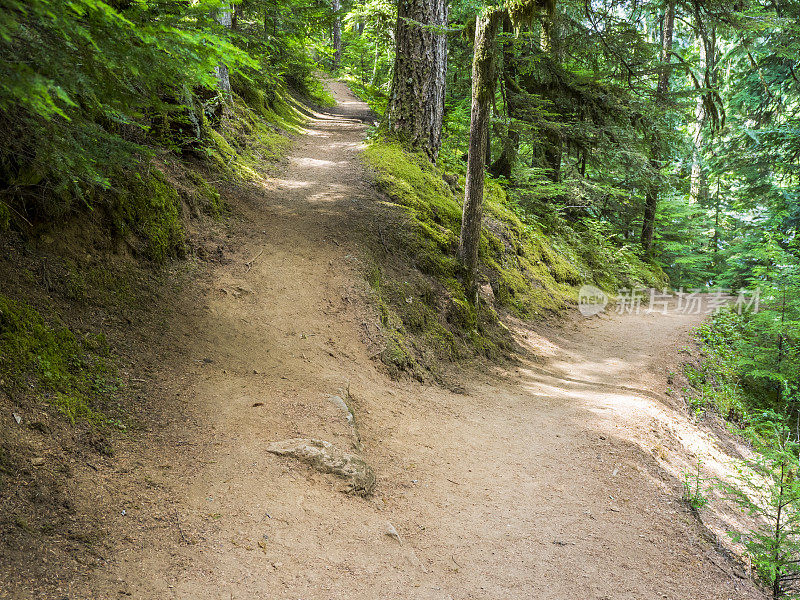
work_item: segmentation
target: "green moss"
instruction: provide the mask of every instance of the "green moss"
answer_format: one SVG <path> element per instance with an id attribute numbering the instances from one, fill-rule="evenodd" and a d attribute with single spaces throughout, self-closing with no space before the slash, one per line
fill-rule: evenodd
<path id="1" fill-rule="evenodd" d="M 321 107 L 331 107 L 336 106 L 337 103 L 333 96 L 327 90 L 319 79 L 312 76 L 307 78 L 305 91 L 310 101 L 314 104 Z"/>
<path id="2" fill-rule="evenodd" d="M 124 179 L 112 203 L 111 212 L 115 227 L 119 233 L 124 234 L 129 231 L 135 233 L 142 242 L 141 252 L 144 257 L 155 262 L 161 262 L 172 257 L 183 257 L 185 253 L 184 232 L 180 215 L 180 200 L 177 192 L 159 169 L 151 165 L 146 172 L 133 174 Z"/>
<path id="3" fill-rule="evenodd" d="M 206 137 L 205 151 L 218 170 L 233 180 L 257 180 L 265 170 L 285 156 L 291 143 L 289 134 L 300 132 L 302 123 L 306 120 L 298 108 L 298 104 L 287 95 L 279 94 L 268 100 L 262 91 L 245 88 L 241 90 L 248 95 L 248 101 L 234 93 L 230 118 L 224 120 L 221 130 L 217 131 L 205 125 Z"/>
<path id="4" fill-rule="evenodd" d="M 73 423 L 83 420 L 98 424 L 107 422 L 102 412 L 96 408 L 96 403 L 103 397 L 113 393 L 118 387 L 116 372 L 108 357 L 110 352 L 104 337 L 100 335 L 77 336 L 66 327 L 49 325 L 35 309 L 24 303 L 14 301 L 0 294 L 0 378 L 8 389 L 33 393 L 47 401 Z"/>
<path id="5" fill-rule="evenodd" d="M 386 354 L 396 363 L 403 363 L 411 349 L 421 363 L 429 367 L 428 357 L 450 360 L 473 353 L 495 356 L 512 345 L 511 338 L 492 308 L 481 303 L 476 309 L 465 297 L 457 251 L 461 220 L 461 201 L 445 181 L 443 173 L 422 154 L 409 152 L 397 142 L 379 139 L 371 141 L 364 153 L 364 160 L 374 171 L 377 185 L 389 197 L 385 204 L 401 209 L 407 218 L 402 228 L 393 233 L 398 251 L 429 280 L 430 294 L 395 283 L 382 280 L 377 287 L 383 312 L 396 315 L 396 322 L 384 325 L 393 341 Z M 658 268 L 643 262 L 629 249 L 614 247 L 600 231 L 556 220 L 546 230 L 538 224 L 523 220 L 523 214 L 509 198 L 504 187 L 487 178 L 484 195 L 484 224 L 479 249 L 482 277 L 490 282 L 496 303 L 522 318 L 534 318 L 574 306 L 580 285 L 591 282 L 610 291 L 621 285 L 661 285 L 665 278 Z"/>
<path id="6" fill-rule="evenodd" d="M 540 314 L 546 310 L 560 310 L 577 297 L 573 285 L 581 280 L 578 270 L 548 243 L 547 237 L 534 227 L 527 226 L 510 210 L 505 190 L 496 182 L 486 181 L 484 211 L 490 226 L 484 229 L 480 243 L 480 257 L 497 299 L 520 316 L 527 317 Z M 466 302 L 458 281 L 459 265 L 456 256 L 462 208 L 439 171 L 422 155 L 408 153 L 397 143 L 377 142 L 370 145 L 365 152 L 365 160 L 375 169 L 378 186 L 398 205 L 403 207 L 412 218 L 404 241 L 421 271 L 441 280 L 457 301 Z"/>
<path id="7" fill-rule="evenodd" d="M 159 274 L 152 272 L 145 278 L 131 265 L 118 264 L 111 268 L 107 264 L 89 265 L 77 265 L 71 261 L 65 259 L 66 275 L 62 292 L 69 300 L 90 305 L 104 307 L 113 307 L 119 311 L 143 310 L 150 306 L 152 297 L 149 287 Z"/>
<path id="8" fill-rule="evenodd" d="M 187 171 L 187 178 L 194 184 L 195 188 L 192 201 L 205 213 L 216 219 L 220 218 L 224 214 L 228 211 L 228 207 L 217 190 L 212 186 L 196 171 Z"/>
<path id="9" fill-rule="evenodd" d="M 380 355 L 382 361 L 393 370 L 393 374 L 405 371 L 417 374 L 419 370 L 419 366 L 414 358 L 412 349 L 402 332 L 403 326 L 402 319 L 378 296 L 377 302 L 382 326 L 387 337 L 386 343 Z"/>
<path id="10" fill-rule="evenodd" d="M 460 223 L 461 213 L 460 205 L 438 171 L 432 166 L 422 153 L 408 153 L 398 143 L 375 143 L 369 144 L 364 154 L 366 160 L 376 171 L 377 183 L 394 201 L 412 211 L 419 221 L 441 244 L 448 245 L 457 239 L 454 229 L 455 225 Z"/>
<path id="11" fill-rule="evenodd" d="M 442 316 L 437 309 L 438 296 L 429 283 L 422 281 L 411 283 L 385 277 L 379 268 L 374 267 L 365 275 L 374 292 L 382 327 L 387 339 L 380 356 L 383 362 L 388 365 L 393 373 L 407 371 L 422 381 L 436 362 L 454 360 L 464 354 L 464 344 L 448 329 Z"/>

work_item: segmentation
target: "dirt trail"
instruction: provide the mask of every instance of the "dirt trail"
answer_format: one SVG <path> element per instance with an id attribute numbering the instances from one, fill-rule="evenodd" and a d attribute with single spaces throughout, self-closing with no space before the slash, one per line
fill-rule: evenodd
<path id="1" fill-rule="evenodd" d="M 363 304 L 364 285 L 358 275 L 357 240 L 370 226 L 372 193 L 358 158 L 365 108 L 339 83 L 330 84 L 341 106 L 312 119 L 284 174 L 243 199 L 232 235 L 241 243 L 230 261 L 215 268 L 204 291 L 185 307 L 167 335 L 190 354 L 165 366 L 158 385 L 185 404 L 185 416 L 164 424 L 139 454 L 122 453 L 117 474 L 104 485 L 114 487 L 120 506 L 109 506 L 106 526 L 124 532 L 117 551 L 89 585 L 93 597 L 163 599 L 372 599 L 379 598 L 483 599 L 762 598 L 758 591 L 716 548 L 681 501 L 677 475 L 690 456 L 685 448 L 698 439 L 715 448 L 662 393 L 668 369 L 698 316 L 627 315 L 596 318 L 558 329 L 520 330 L 520 340 L 540 358 L 525 360 L 515 371 L 463 372 L 464 395 L 407 381 L 392 382 L 369 360 L 376 323 Z M 365 457 L 379 476 L 375 496 L 365 499 L 341 494 L 342 482 L 299 463 L 266 453 L 269 442 L 294 437 L 319 437 L 352 449 L 350 426 L 329 396 L 349 386 Z M 390 522 L 402 540 L 385 535 Z"/>

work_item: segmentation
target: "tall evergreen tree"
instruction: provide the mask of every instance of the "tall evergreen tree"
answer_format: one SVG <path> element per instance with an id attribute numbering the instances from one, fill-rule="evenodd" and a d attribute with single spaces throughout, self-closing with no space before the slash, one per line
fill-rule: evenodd
<path id="1" fill-rule="evenodd" d="M 395 33 L 396 44 L 394 70 L 387 118 L 390 129 L 414 147 L 422 149 L 432 161 L 436 161 L 441 145 L 447 66 L 447 43 L 446 32 L 448 13 L 447 0 L 399 0 Z"/>
<path id="2" fill-rule="evenodd" d="M 672 51 L 676 4 L 674 0 L 667 0 L 662 21 L 660 67 L 655 96 L 655 103 L 657 108 L 663 107 L 667 100 L 671 73 L 671 55 Z M 660 181 L 656 178 L 647 186 L 645 198 L 645 205 L 642 225 L 641 242 L 643 249 L 648 256 L 652 253 L 654 230 L 660 190 Z M 660 172 L 664 155 L 658 133 L 652 133 L 650 163 L 654 173 Z"/>
<path id="3" fill-rule="evenodd" d="M 462 224 L 460 234 L 459 255 L 465 270 L 465 281 L 468 297 L 477 300 L 478 251 L 482 224 L 482 210 L 484 187 L 484 175 L 485 159 L 489 133 L 489 117 L 495 86 L 496 41 L 498 26 L 505 12 L 501 9 L 495 8 L 478 14 L 476 22 L 472 76 L 472 89 L 471 112 L 468 156 Z"/>

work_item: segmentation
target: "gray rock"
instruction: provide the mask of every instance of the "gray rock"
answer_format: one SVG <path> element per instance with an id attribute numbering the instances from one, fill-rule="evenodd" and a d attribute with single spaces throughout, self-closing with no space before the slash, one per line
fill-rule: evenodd
<path id="1" fill-rule="evenodd" d="M 266 450 L 272 454 L 291 457 L 306 463 L 320 472 L 334 474 L 349 482 L 348 493 L 364 496 L 371 494 L 376 482 L 376 477 L 371 467 L 360 457 L 354 454 L 342 451 L 329 442 L 317 439 L 295 438 L 271 443 Z"/>
<path id="2" fill-rule="evenodd" d="M 354 423 L 354 418 L 352 413 L 350 409 L 345 401 L 341 396 L 337 395 L 331 395 L 328 399 L 343 412 L 348 423 L 352 426 Z"/>

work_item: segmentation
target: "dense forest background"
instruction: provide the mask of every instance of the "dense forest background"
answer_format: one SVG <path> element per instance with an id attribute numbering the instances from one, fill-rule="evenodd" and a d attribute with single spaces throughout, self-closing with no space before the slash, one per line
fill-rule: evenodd
<path id="1" fill-rule="evenodd" d="M 580 238 L 595 236 L 664 270 L 673 289 L 760 290 L 760 312 L 727 324 L 747 339 L 737 353 L 746 389 L 780 412 L 796 412 L 797 385 L 798 263 L 797 226 L 800 221 L 797 56 L 800 49 L 799 6 L 797 2 L 558 1 L 510 3 L 504 7 L 434 0 L 408 0 L 397 4 L 383 0 L 332 2 L 135 0 L 3 1 L 0 28 L 2 129 L 6 143 L 0 154 L 0 225 L 25 230 L 66 217 L 104 209 L 116 233 L 131 231 L 147 238 L 144 254 L 157 260 L 183 251 L 175 212 L 137 204 L 137 186 L 155 193 L 158 177 L 142 180 L 140 173 L 151 158 L 165 152 L 230 166 L 232 153 L 248 154 L 246 131 L 226 141 L 218 132 L 245 110 L 286 117 L 286 91 L 327 101 L 313 71 L 321 68 L 343 77 L 383 116 L 383 131 L 422 151 L 453 179 L 467 175 L 477 15 L 493 13 L 493 37 L 481 50 L 491 59 L 486 79 L 487 139 L 480 161 L 491 181 L 501 184 L 517 216 L 552 236 L 566 228 Z M 269 145 L 249 154 L 249 165 L 270 152 Z M 203 202 L 216 211 L 214 198 Z"/>
<path id="2" fill-rule="evenodd" d="M 673 288 L 761 289 L 761 312 L 736 323 L 748 339 L 746 382 L 783 409 L 795 411 L 797 358 L 798 224 L 800 220 L 797 64 L 800 8 L 796 2 L 572 2 L 514 3 L 496 19 L 489 84 L 490 119 L 483 163 L 490 178 L 501 183 L 521 218 L 551 229 L 565 222 L 576 230 L 600 236 L 663 268 Z M 239 2 L 164 0 L 78 0 L 66 2 L 4 0 L 0 25 L 2 131 L 0 221 L 4 227 L 24 228 L 108 205 L 116 228 L 147 230 L 160 239 L 150 252 L 155 258 L 178 248 L 168 240 L 176 226 L 157 222 L 125 194 L 136 165 L 167 149 L 184 156 L 221 154 L 217 130 L 232 108 L 226 94 L 234 93 L 272 111 L 287 89 L 325 101 L 312 71 L 322 67 L 342 76 L 382 115 L 389 109 L 383 126 L 401 136 L 412 128 L 404 124 L 402 111 L 425 111 L 423 103 L 415 106 L 407 57 L 426 50 L 425 35 L 439 45 L 440 90 L 425 89 L 424 94 L 444 94 L 437 134 L 405 137 L 454 177 L 467 173 L 476 17 L 484 8 L 473 3 L 408 0 L 399 7 L 388 1 L 313 3 L 248 0 Z M 417 41 L 407 28 L 430 20 Z"/>

